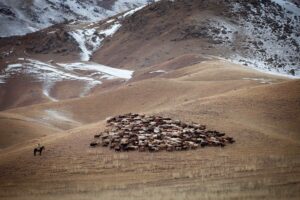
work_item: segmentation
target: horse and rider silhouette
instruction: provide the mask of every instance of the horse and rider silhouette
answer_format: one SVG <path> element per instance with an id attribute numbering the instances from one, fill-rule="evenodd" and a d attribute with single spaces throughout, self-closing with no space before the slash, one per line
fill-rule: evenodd
<path id="1" fill-rule="evenodd" d="M 39 143 L 36 148 L 35 147 L 33 152 L 35 157 L 38 152 L 41 157 L 41 155 L 43 150 L 45 150 L 45 147 L 40 145 Z"/>

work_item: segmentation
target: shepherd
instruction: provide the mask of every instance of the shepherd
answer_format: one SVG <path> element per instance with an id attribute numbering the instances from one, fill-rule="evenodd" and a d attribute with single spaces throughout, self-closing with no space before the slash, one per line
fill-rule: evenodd
<path id="1" fill-rule="evenodd" d="M 39 152 L 40 157 L 42 153 L 42 152 L 45 148 L 45 147 L 40 145 L 39 143 L 35 149 L 34 147 L 34 151 L 32 152 L 34 152 L 34 156 L 36 156 L 36 153 Z"/>

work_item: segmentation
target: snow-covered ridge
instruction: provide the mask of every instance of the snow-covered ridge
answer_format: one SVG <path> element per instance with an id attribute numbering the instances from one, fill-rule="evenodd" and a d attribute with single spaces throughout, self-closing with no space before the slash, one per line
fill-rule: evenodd
<path id="1" fill-rule="evenodd" d="M 103 80 L 112 79 L 125 79 L 127 80 L 131 78 L 134 72 L 132 71 L 121 69 L 114 68 L 95 63 L 88 62 L 66 63 L 51 64 L 31 59 L 19 59 L 21 63 L 9 64 L 5 70 L 3 75 L 0 75 L 0 84 L 6 83 L 6 80 L 10 78 L 11 76 L 20 74 L 25 75 L 31 76 L 33 82 L 36 81 L 41 82 L 43 86 L 43 94 L 51 100 L 56 101 L 56 99 L 50 96 L 51 90 L 54 85 L 59 82 L 67 80 L 74 80 L 82 82 L 86 85 L 80 96 L 84 96 L 89 93 L 90 90 L 97 85 L 101 84 Z"/>
<path id="2" fill-rule="evenodd" d="M 125 0 L 107 1 L 91 0 L 87 1 L 83 0 L 37 0 L 31 1 L 9 0 L 2 0 L 0 3 L 0 37 L 6 37 L 16 35 L 24 35 L 50 26 L 59 23 L 72 20 L 89 21 L 97 21 L 138 7 L 155 1 L 151 0 Z"/>

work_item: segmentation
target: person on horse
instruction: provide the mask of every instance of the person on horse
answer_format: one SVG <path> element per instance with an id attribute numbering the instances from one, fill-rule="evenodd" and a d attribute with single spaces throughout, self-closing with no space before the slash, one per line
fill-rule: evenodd
<path id="1" fill-rule="evenodd" d="M 39 142 L 36 148 L 34 148 L 34 156 L 36 156 L 36 153 L 39 152 L 40 157 L 42 153 L 42 152 L 45 148 L 45 147 L 40 145 L 40 144 Z"/>

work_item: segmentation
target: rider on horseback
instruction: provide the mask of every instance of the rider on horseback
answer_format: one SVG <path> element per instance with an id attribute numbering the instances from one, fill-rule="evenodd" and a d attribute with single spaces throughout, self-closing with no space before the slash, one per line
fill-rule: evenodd
<path id="1" fill-rule="evenodd" d="M 40 157 L 42 153 L 42 152 L 45 148 L 45 147 L 40 145 L 40 144 L 39 142 L 36 148 L 34 148 L 34 156 L 36 156 L 36 153 L 39 152 Z"/>

